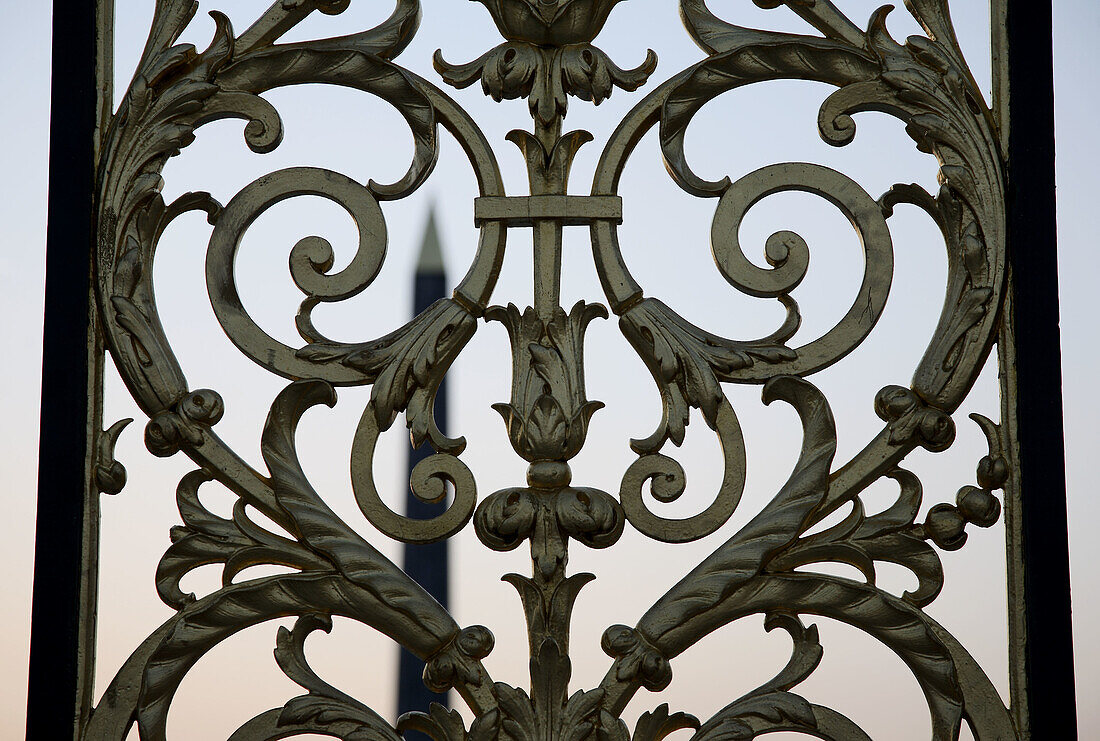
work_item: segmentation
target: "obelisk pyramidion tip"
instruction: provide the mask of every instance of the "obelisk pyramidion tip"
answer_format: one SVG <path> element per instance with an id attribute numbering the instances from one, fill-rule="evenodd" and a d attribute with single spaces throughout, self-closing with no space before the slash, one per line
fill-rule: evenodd
<path id="1" fill-rule="evenodd" d="M 434 206 L 430 206 L 427 222 L 422 240 L 416 271 L 419 274 L 443 274 L 445 270 L 439 237 L 437 230 Z"/>

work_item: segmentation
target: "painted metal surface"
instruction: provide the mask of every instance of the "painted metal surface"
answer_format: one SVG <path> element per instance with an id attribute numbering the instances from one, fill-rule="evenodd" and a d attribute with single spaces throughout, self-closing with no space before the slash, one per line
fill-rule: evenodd
<path id="1" fill-rule="evenodd" d="M 305 693 L 241 725 L 234 741 L 306 735 L 395 739 L 411 728 L 437 739 L 656 739 L 689 727 L 697 741 L 751 737 L 784 730 L 826 739 L 867 739 L 854 721 L 793 691 L 820 662 L 822 648 L 807 615 L 837 619 L 867 633 L 899 655 L 925 694 L 935 740 L 958 738 L 964 722 L 978 739 L 1047 738 L 1051 714 L 1032 696 L 1037 607 L 1036 532 L 1057 537 L 1057 517 L 1030 531 L 1026 476 L 1034 476 L 1024 426 L 1041 427 L 1016 383 L 1041 388 L 1044 370 L 1020 361 L 1024 304 L 1057 302 L 1050 281 L 1028 294 L 1021 276 L 1026 201 L 1023 180 L 1050 196 L 1053 178 L 1012 146 L 1031 117 L 1015 113 L 1028 88 L 1009 60 L 998 59 L 998 102 L 986 103 L 955 39 L 946 0 L 908 0 L 907 9 L 926 32 L 900 41 L 890 35 L 885 7 L 860 27 L 829 0 L 758 0 L 757 5 L 800 16 L 818 32 L 804 35 L 735 26 L 715 16 L 702 0 L 679 0 L 685 28 L 707 57 L 648 89 L 657 58 L 651 51 L 635 69 L 622 69 L 594 44 L 616 0 L 483 0 L 505 41 L 467 64 L 434 57 L 443 82 L 461 88 L 478 82 L 493 99 L 527 99 L 532 128 L 508 134 L 527 160 L 528 193 L 506 193 L 491 145 L 471 117 L 438 86 L 397 62 L 419 25 L 418 0 L 402 0 L 379 26 L 324 40 L 279 43 L 279 38 L 312 12 L 341 13 L 347 0 L 278 0 L 243 33 L 215 10 L 217 32 L 206 50 L 175 43 L 197 9 L 192 0 L 158 0 L 148 43 L 118 112 L 103 116 L 95 189 L 94 322 L 88 348 L 106 347 L 147 421 L 144 441 L 156 456 L 184 454 L 200 466 L 178 484 L 179 526 L 157 569 L 156 589 L 176 614 L 137 647 L 94 710 L 77 712 L 77 736 L 121 740 L 136 723 L 143 739 L 162 739 L 174 693 L 193 664 L 222 640 L 266 620 L 297 615 L 294 630 L 279 630 L 278 665 Z M 489 549 L 531 548 L 531 576 L 510 574 L 528 623 L 531 677 L 527 688 L 492 681 L 483 663 L 495 643 L 488 628 L 458 625 L 448 611 L 334 513 L 301 469 L 295 447 L 297 421 L 310 406 L 335 403 L 337 386 L 372 386 L 350 454 L 354 496 L 365 518 L 389 537 L 411 544 L 439 543 L 469 526 Z M 690 543 L 718 530 L 738 508 L 747 473 L 744 434 L 722 384 L 760 384 L 765 402 L 791 405 L 802 421 L 802 452 L 785 485 L 740 529 L 655 602 L 634 626 L 610 625 L 602 637 L 609 668 L 600 686 L 570 692 L 569 622 L 574 600 L 594 575 L 567 571 L 571 540 L 591 548 L 613 548 L 627 525 L 660 542 Z M 395 183 L 360 183 L 329 169 L 297 166 L 260 177 L 223 205 L 204 192 L 163 200 L 159 172 L 205 123 L 229 117 L 246 119 L 245 142 L 255 152 L 272 151 L 281 141 L 280 115 L 261 93 L 302 82 L 335 84 L 371 93 L 394 105 L 414 135 L 413 159 Z M 836 87 L 820 106 L 819 134 L 836 147 L 853 141 L 856 112 L 880 111 L 901 119 L 917 148 L 939 161 L 939 191 L 899 183 L 876 197 L 841 172 L 808 163 L 776 163 L 734 180 L 708 181 L 695 173 L 683 145 L 690 120 L 709 100 L 738 87 L 795 77 Z M 380 202 L 406 197 L 430 178 L 441 126 L 461 143 L 478 181 L 479 248 L 456 290 L 378 340 L 343 344 L 321 335 L 310 318 L 316 305 L 352 298 L 373 283 L 385 257 L 386 227 Z M 783 305 L 787 318 L 760 339 L 732 340 L 693 324 L 635 282 L 619 244 L 619 181 L 638 141 L 655 129 L 669 174 L 690 195 L 716 199 L 711 240 L 717 269 L 735 290 Z M 883 427 L 852 458 L 836 461 L 836 432 L 829 403 L 809 377 L 840 362 L 866 339 L 886 307 L 894 270 L 889 219 L 900 202 L 917 206 L 940 228 L 948 252 L 946 296 L 937 328 L 908 386 L 886 386 L 872 400 Z M 267 472 L 254 470 L 214 432 L 224 407 L 217 391 L 189 387 L 158 317 L 151 270 L 159 236 L 175 216 L 201 210 L 213 225 L 205 266 L 211 305 L 226 334 L 245 356 L 289 382 L 272 404 L 260 442 Z M 791 342 L 802 318 L 791 293 L 806 274 L 810 248 L 798 234 L 783 230 L 766 241 L 767 268 L 750 262 L 737 236 L 745 211 L 765 196 L 790 190 L 817 194 L 843 212 L 860 237 L 865 271 L 852 306 L 829 331 L 805 345 Z M 361 241 L 351 263 L 334 273 L 332 247 L 318 236 L 302 239 L 290 253 L 290 274 L 305 296 L 296 322 L 303 344 L 294 348 L 268 335 L 244 309 L 233 278 L 235 253 L 251 223 L 274 203 L 300 195 L 328 197 L 355 218 Z M 938 551 L 963 548 L 969 527 L 992 527 L 1002 516 L 1001 490 L 1007 497 L 1012 594 L 1014 686 L 1011 713 L 965 648 L 924 611 L 940 592 L 944 574 Z M 663 418 L 653 434 L 630 441 L 635 455 L 616 494 L 573 483 L 569 461 L 584 448 L 590 419 L 603 405 L 586 396 L 583 346 L 587 323 L 611 315 L 650 371 L 663 405 Z M 529 463 L 526 482 L 481 496 L 462 455 L 466 440 L 444 435 L 433 416 L 435 396 L 450 365 L 483 322 L 502 322 L 512 342 L 512 398 L 496 405 L 516 455 Z M 618 717 L 635 692 L 669 685 L 675 657 L 714 630 L 752 613 L 791 633 L 794 654 L 781 674 L 704 720 L 658 706 L 629 729 Z M 317 675 L 306 661 L 303 641 L 337 616 L 352 618 L 383 632 L 426 663 L 424 681 L 433 691 L 457 690 L 475 718 L 470 725 L 443 707 L 405 715 L 394 725 Z M 974 417 L 989 441 L 972 483 L 919 519 L 923 488 L 903 462 L 914 450 L 943 451 L 955 440 L 953 418 L 995 345 L 1005 368 L 1003 421 Z M 453 502 L 433 519 L 412 520 L 386 507 L 372 477 L 375 444 L 404 411 L 414 444 L 434 451 L 413 469 L 409 486 L 427 502 L 454 486 Z M 674 520 L 651 510 L 642 493 L 670 503 L 686 491 L 684 471 L 673 455 L 696 408 L 721 442 L 724 473 L 710 504 L 694 516 Z M 569 192 L 570 164 L 591 133 L 561 130 L 571 98 L 598 103 L 617 88 L 640 97 L 603 146 L 589 193 Z M 587 225 L 605 303 L 560 304 L 562 229 Z M 532 230 L 534 306 L 491 304 L 508 242 Z M 111 452 L 117 428 L 98 437 L 98 456 L 86 491 L 117 490 L 123 482 Z M 182 592 L 179 582 L 191 569 L 223 563 L 225 586 L 201 597 Z M 918 587 L 899 596 L 876 586 L 875 565 L 897 563 L 914 574 Z M 198 491 L 215 479 L 240 497 L 230 519 L 206 510 Z M 860 494 L 882 478 L 897 482 L 896 503 L 868 516 Z M 999 53 L 1021 49 L 1012 3 L 994 6 L 994 28 L 1006 28 Z M 236 581 L 236 574 L 257 563 L 289 567 L 290 573 Z M 813 569 L 830 561 L 854 566 L 862 582 Z M 839 524 L 811 534 L 813 527 L 843 507 L 850 513 Z M 1050 605 L 1068 620 L 1068 601 L 1055 594 Z M 276 525 L 268 530 L 248 516 L 251 507 Z"/>

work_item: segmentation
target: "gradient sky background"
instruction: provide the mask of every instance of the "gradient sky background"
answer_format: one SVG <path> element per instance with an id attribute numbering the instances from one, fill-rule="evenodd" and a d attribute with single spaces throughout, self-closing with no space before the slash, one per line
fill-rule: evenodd
<path id="1" fill-rule="evenodd" d="M 1 482 L 7 519 L 0 554 L 8 567 L 0 618 L 0 737 L 22 735 L 32 566 L 48 141 L 50 12 L 48 4 L 0 0 L 0 68 L 8 103 L 0 120 L 0 166 L 7 183 L 0 205 L 0 260 L 8 389 L 0 398 Z M 1100 441 L 1098 397 L 1089 386 L 1100 355 L 1092 310 L 1100 261 L 1096 253 L 1097 85 L 1091 46 L 1100 31 L 1100 6 L 1090 0 L 1059 0 L 1055 12 L 1062 337 L 1080 737 L 1100 737 L 1100 711 L 1089 699 L 1100 695 L 1097 580 L 1090 567 L 1100 556 L 1090 462 Z M 707 106 L 691 129 L 687 153 L 703 176 L 739 175 L 775 161 L 811 161 L 841 169 L 876 196 L 896 181 L 934 186 L 935 160 L 917 152 L 899 122 L 877 114 L 861 114 L 855 143 L 837 151 L 820 142 L 813 122 L 827 88 L 800 82 L 775 82 L 731 93 Z M 240 122 L 213 123 L 165 171 L 165 196 L 207 189 L 224 202 L 254 178 L 281 167 L 305 164 L 329 167 L 362 181 L 398 178 L 412 151 L 404 122 L 386 103 L 356 92 L 315 87 L 270 93 L 286 124 L 285 144 L 268 156 L 253 155 L 242 143 Z M 728 387 L 747 437 L 749 471 L 745 497 L 730 523 L 703 541 L 678 547 L 649 543 L 631 529 L 611 551 L 571 550 L 571 572 L 590 570 L 600 577 L 582 593 L 574 620 L 574 688 L 595 686 L 608 663 L 596 646 L 605 626 L 631 622 L 683 573 L 757 512 L 786 478 L 799 447 L 797 420 L 788 406 L 760 404 L 758 388 Z M 624 177 L 623 251 L 640 284 L 697 324 L 734 339 L 770 332 L 780 316 L 775 306 L 731 292 L 712 265 L 708 244 L 713 203 L 690 198 L 667 179 L 651 133 L 639 146 Z M 112 371 L 107 378 L 107 423 L 127 415 L 140 419 L 123 436 L 117 453 L 131 474 L 124 493 L 104 501 L 98 688 L 102 689 L 130 651 L 170 613 L 154 596 L 152 573 L 175 522 L 174 483 L 194 464 L 153 459 L 140 444 L 143 420 Z M 870 402 L 885 383 L 906 383 L 938 318 L 945 267 L 941 239 L 912 208 L 891 219 L 897 273 L 887 312 L 869 340 L 847 360 L 811 379 L 831 400 L 840 436 L 835 467 L 846 461 L 880 426 Z M 225 397 L 227 412 L 217 431 L 262 471 L 257 442 L 266 409 L 284 382 L 251 365 L 221 333 L 206 298 L 202 266 L 210 227 L 190 215 L 166 232 L 157 260 L 158 300 L 191 388 L 214 387 Z M 477 238 L 472 219 L 473 177 L 453 140 L 445 140 L 436 173 L 414 197 L 384 205 L 391 246 L 382 274 L 363 295 L 317 315 L 329 335 L 352 341 L 377 337 L 402 324 L 411 304 L 411 274 L 427 208 L 436 204 L 451 281 L 464 274 Z M 927 739 L 929 719 L 917 686 L 890 651 L 852 629 L 819 619 L 826 660 L 798 692 L 851 715 L 875 738 Z M 176 738 L 222 738 L 254 713 L 280 704 L 297 691 L 270 660 L 276 627 L 267 624 L 234 637 L 201 661 L 181 687 L 168 728 Z M 649 434 L 660 412 L 655 388 L 612 322 L 596 322 L 587 333 L 588 396 L 608 404 L 593 420 L 588 445 L 574 465 L 574 482 L 613 491 L 632 458 L 625 441 Z M 753 208 L 741 234 L 751 256 L 774 229 L 789 228 L 804 234 L 811 247 L 811 272 L 797 293 L 805 319 L 799 343 L 821 335 L 845 312 L 862 274 L 858 244 L 842 215 L 813 196 L 785 193 Z M 236 273 L 244 302 L 271 335 L 295 343 L 292 317 L 300 295 L 286 272 L 286 253 L 299 237 L 318 232 L 331 240 L 345 263 L 355 242 L 355 226 L 334 203 L 307 197 L 282 204 L 255 222 L 242 247 Z M 724 628 L 676 660 L 673 686 L 659 697 L 643 692 L 627 710 L 628 720 L 662 702 L 703 717 L 775 674 L 789 656 L 789 638 L 763 632 L 758 616 Z M 566 124 L 597 134 L 577 158 L 572 191 L 586 191 L 603 140 L 615 122 L 655 84 L 701 57 L 679 25 L 674 1 L 631 0 L 615 9 L 598 43 L 622 67 L 635 66 L 652 46 L 661 60 L 653 81 L 636 95 L 619 92 L 598 108 L 573 99 Z M 463 458 L 477 476 L 480 495 L 521 482 L 525 465 L 512 453 L 491 403 L 507 399 L 510 373 L 505 332 L 497 325 L 483 325 L 452 371 L 452 434 L 464 434 L 471 444 Z M 962 551 L 943 555 L 948 584 L 929 611 L 980 659 L 1003 694 L 1006 690 L 1003 532 L 975 531 Z M 498 636 L 487 665 L 496 679 L 526 685 L 526 648 L 518 599 L 499 575 L 529 569 L 526 553 L 497 554 L 483 548 L 466 528 L 454 544 L 454 611 L 461 624 L 484 623 Z M 299 430 L 299 451 L 313 482 L 340 513 L 395 559 L 398 552 L 361 519 L 347 484 L 347 449 L 367 392 L 348 389 L 335 409 L 310 411 Z M 387 640 L 339 619 L 332 635 L 311 637 L 308 654 L 320 676 L 391 716 L 397 652 Z M 400 61 L 434 82 L 429 56 L 439 46 L 452 63 L 471 60 L 500 41 L 483 7 L 459 0 L 424 0 L 424 23 Z M 957 487 L 971 482 L 985 442 L 966 414 L 975 410 L 997 418 L 995 368 L 988 368 L 956 417 L 959 441 L 942 455 L 914 454 L 907 463 L 925 482 L 925 507 L 952 499 Z M 476 86 L 452 95 L 480 121 L 495 149 L 510 193 L 524 193 L 523 162 L 503 134 L 529 123 L 523 102 L 493 103 Z M 688 471 L 689 493 L 665 511 L 684 516 L 705 507 L 718 481 L 715 437 L 697 416 L 677 457 Z M 116 98 L 124 91 L 148 28 L 151 0 L 118 0 Z M 562 304 L 602 300 L 583 230 L 567 230 Z M 955 0 L 956 26 L 977 77 L 988 91 L 988 25 L 984 1 Z M 356 1 L 342 17 L 313 16 L 292 38 L 316 38 L 373 26 L 392 6 Z M 530 302 L 530 261 L 525 233 L 514 233 L 495 302 Z M 404 437 L 398 424 L 379 446 L 376 480 L 394 506 L 401 499 Z M 805 27 L 787 10 L 761 11 L 746 0 L 712 3 L 731 21 L 798 32 Z M 201 8 L 225 10 L 239 32 L 268 5 L 262 0 L 227 0 Z M 200 14 L 183 38 L 204 48 L 213 24 Z M 869 512 L 887 506 L 896 492 L 883 483 L 867 492 Z M 910 586 L 907 572 L 884 568 L 879 581 L 893 591 Z M 184 583 L 199 592 L 216 586 L 218 574 L 206 568 Z M 877 3 L 857 0 L 838 4 L 861 24 Z M 897 38 L 918 30 L 902 10 L 889 23 Z M 206 489 L 210 505 L 225 513 L 231 498 Z"/>

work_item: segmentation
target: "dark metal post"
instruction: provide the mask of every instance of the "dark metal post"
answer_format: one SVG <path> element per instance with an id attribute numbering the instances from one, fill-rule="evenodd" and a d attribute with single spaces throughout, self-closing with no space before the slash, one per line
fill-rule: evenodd
<path id="1" fill-rule="evenodd" d="M 98 341 L 92 299 L 92 262 L 95 248 L 94 205 L 99 129 L 110 107 L 111 0 L 68 3 L 54 9 L 53 23 L 50 161 L 36 542 L 28 700 L 27 739 L 55 740 L 76 738 L 90 712 L 94 658 L 96 588 L 98 541 L 98 492 L 92 483 L 96 440 L 101 428 L 102 347 Z"/>
<path id="2" fill-rule="evenodd" d="M 447 295 L 446 278 L 439 239 L 435 223 L 434 212 L 430 212 L 422 244 L 415 276 L 414 295 L 414 316 L 425 310 L 437 300 Z M 404 571 L 423 587 L 445 609 L 448 605 L 448 545 L 445 541 L 424 545 L 405 544 L 404 549 Z M 448 706 L 447 695 L 431 692 L 425 685 L 422 678 L 424 663 L 402 647 L 400 655 L 398 695 L 398 714 L 413 711 L 426 712 L 431 701 Z M 446 507 L 446 503 L 427 503 L 418 498 L 410 491 L 407 497 L 406 514 L 416 519 L 425 519 L 439 515 Z M 435 416 L 441 431 L 447 431 L 447 384 L 444 378 L 436 397 Z M 427 443 L 418 448 L 409 448 L 409 469 L 410 475 L 415 466 L 434 452 Z M 407 731 L 406 738 L 427 737 Z"/>
<path id="3" fill-rule="evenodd" d="M 1015 654 L 1023 657 L 1023 668 L 1013 671 L 1013 710 L 1023 739 L 1077 738 L 1071 624 L 1065 468 L 1062 410 L 1056 234 L 1052 6 L 1049 0 L 999 0 L 1001 14 L 995 13 L 995 51 L 1000 57 L 1000 80 L 994 85 L 1001 98 L 998 107 L 1003 139 L 1007 127 L 1008 190 L 1007 195 L 1007 230 L 1011 283 L 1006 308 L 1007 327 L 1001 338 L 1001 365 L 1007 425 L 1015 440 L 1016 479 L 1009 493 L 1009 537 L 1019 541 L 1010 555 L 1010 636 Z"/>

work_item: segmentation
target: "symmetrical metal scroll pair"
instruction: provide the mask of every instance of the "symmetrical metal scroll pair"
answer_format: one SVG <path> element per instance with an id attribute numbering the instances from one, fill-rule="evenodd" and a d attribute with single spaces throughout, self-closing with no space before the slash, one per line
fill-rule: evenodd
<path id="1" fill-rule="evenodd" d="M 944 451 L 955 438 L 954 412 L 966 397 L 998 336 L 1006 287 L 1006 177 L 999 131 L 956 42 L 946 0 L 907 0 L 907 8 L 926 33 L 897 41 L 887 29 L 888 6 L 858 26 L 829 0 L 756 0 L 756 6 L 797 14 L 816 31 L 803 36 L 736 26 L 716 16 L 702 0 L 679 0 L 685 28 L 707 56 L 647 92 L 604 144 L 589 193 L 569 192 L 570 165 L 591 134 L 561 129 L 571 98 L 599 103 L 614 91 L 643 88 L 658 63 L 651 50 L 635 69 L 622 69 L 593 43 L 618 0 L 482 0 L 505 41 L 470 63 L 452 65 L 437 51 L 435 69 L 453 87 L 479 83 L 493 99 L 527 99 L 533 128 L 508 135 L 527 161 L 529 194 L 506 194 L 493 148 L 467 113 L 439 87 L 395 62 L 418 28 L 418 0 L 397 0 L 393 13 L 377 27 L 322 41 L 279 42 L 284 34 L 313 12 L 340 14 L 350 0 L 278 0 L 243 32 L 215 10 L 216 33 L 205 51 L 176 42 L 198 8 L 194 0 L 157 0 L 152 27 L 134 79 L 104 131 L 98 172 L 96 293 L 101 336 L 134 398 L 148 416 L 145 443 L 156 456 L 187 455 L 199 466 L 176 490 L 182 521 L 157 569 L 157 592 L 177 613 L 134 651 L 86 722 L 85 739 L 122 739 L 136 722 L 143 740 L 163 739 L 173 695 L 190 668 L 217 644 L 241 630 L 279 617 L 298 616 L 294 629 L 279 629 L 275 658 L 305 693 L 251 719 L 231 736 L 236 741 L 319 734 L 348 739 L 397 739 L 409 728 L 437 739 L 591 739 L 656 741 L 679 729 L 694 729 L 694 740 L 745 739 L 784 729 L 835 741 L 868 738 L 854 721 L 793 691 L 817 667 L 823 649 L 805 615 L 842 620 L 882 642 L 905 662 L 926 696 L 934 740 L 957 739 L 964 721 L 980 740 L 1018 738 L 1017 727 L 990 681 L 962 646 L 924 612 L 944 582 L 938 550 L 960 548 L 969 526 L 990 527 L 1001 515 L 997 493 L 1013 479 L 1010 444 L 1001 426 L 976 416 L 990 443 L 974 482 L 921 517 L 923 488 L 902 462 L 915 448 Z M 531 677 L 528 689 L 493 681 L 481 661 L 493 650 L 493 635 L 483 626 L 462 626 L 327 505 L 305 476 L 294 449 L 297 421 L 314 404 L 336 404 L 336 386 L 372 385 L 350 456 L 354 494 L 365 518 L 387 537 L 416 544 L 446 539 L 470 524 L 486 547 L 504 551 L 530 543 L 533 574 L 505 576 L 518 590 L 529 634 Z M 764 401 L 791 404 L 803 422 L 802 452 L 787 482 L 752 519 L 672 587 L 632 626 L 609 626 L 602 639 L 610 664 L 600 687 L 570 692 L 569 618 L 578 592 L 596 577 L 566 570 L 571 539 L 593 548 L 613 547 L 627 525 L 669 544 L 697 540 L 725 524 L 739 504 L 746 474 L 745 445 L 725 383 L 762 384 Z M 878 110 L 903 120 L 916 146 L 939 161 L 939 191 L 901 183 L 876 198 L 837 171 L 809 163 L 777 163 L 734 180 L 708 181 L 695 174 L 683 148 L 686 128 L 704 104 L 737 87 L 788 77 L 834 85 L 820 109 L 818 133 L 836 147 L 853 141 L 856 113 Z M 223 205 L 204 192 L 163 200 L 160 172 L 206 122 L 243 118 L 245 143 L 256 153 L 274 150 L 283 136 L 279 114 L 262 94 L 279 86 L 330 83 L 372 93 L 397 108 L 414 136 L 414 157 L 402 179 L 385 185 L 310 166 L 280 170 L 256 180 Z M 717 268 L 735 290 L 784 305 L 787 318 L 766 338 L 733 341 L 693 325 L 634 281 L 618 244 L 620 177 L 637 144 L 655 126 L 668 172 L 687 193 L 716 200 L 711 243 Z M 455 293 L 380 339 L 350 344 L 327 339 L 310 318 L 317 304 L 346 300 L 371 286 L 385 258 L 386 228 L 381 203 L 413 194 L 433 172 L 442 128 L 462 145 L 477 178 L 480 244 Z M 941 230 L 948 257 L 946 297 L 934 336 L 908 386 L 887 386 L 870 399 L 884 426 L 853 458 L 836 463 L 836 433 L 828 402 L 807 377 L 840 361 L 865 340 L 884 311 L 894 269 L 888 218 L 900 202 L 919 206 Z M 205 263 L 210 301 L 225 332 L 245 356 L 290 382 L 272 403 L 260 443 L 267 472 L 254 470 L 214 432 L 225 410 L 217 391 L 190 388 L 159 320 L 151 273 L 159 237 L 174 218 L 192 209 L 204 211 L 213 227 Z M 864 245 L 865 275 L 849 310 L 831 330 L 804 344 L 793 342 L 802 317 L 792 293 L 808 271 L 809 247 L 796 233 L 780 231 L 765 243 L 766 269 L 750 261 L 737 235 L 745 212 L 767 195 L 792 190 L 817 194 L 847 215 Z M 249 315 L 236 290 L 233 262 L 244 232 L 267 207 L 298 195 L 324 196 L 347 209 L 361 235 L 352 263 L 335 273 L 332 245 L 319 237 L 304 238 L 290 250 L 290 274 L 305 296 L 295 322 L 304 342 L 295 348 L 269 337 Z M 615 494 L 573 483 L 569 462 L 584 446 L 590 418 L 603 405 L 585 396 L 584 327 L 609 311 L 651 372 L 664 408 L 658 429 L 629 443 L 637 455 Z M 466 441 L 442 434 L 431 415 L 437 385 L 482 322 L 502 322 L 512 341 L 511 401 L 497 405 L 515 452 L 529 463 L 526 483 L 478 497 L 473 475 L 460 458 Z M 672 682 L 674 657 L 722 625 L 755 613 L 793 636 L 792 660 L 775 678 L 704 720 L 659 705 L 629 729 L 618 717 L 641 687 L 657 692 Z M 424 680 L 434 691 L 457 690 L 475 717 L 468 729 L 458 713 L 438 707 L 404 716 L 395 725 L 314 673 L 304 655 L 305 638 L 337 615 L 370 624 L 427 662 Z M 385 506 L 371 474 L 376 442 L 404 411 L 415 443 L 436 450 L 412 472 L 411 487 L 423 499 L 439 500 L 452 483 L 455 497 L 445 513 L 429 521 L 408 520 Z M 643 497 L 646 487 L 660 503 L 692 495 L 670 447 L 682 444 L 693 407 L 720 438 L 724 463 L 720 487 L 693 517 L 673 520 L 652 510 Z M 606 304 L 560 305 L 562 228 L 587 225 Z M 534 307 L 490 305 L 511 229 L 531 228 L 534 252 Z M 223 564 L 223 587 L 203 596 L 183 593 L 181 577 L 207 564 Z M 917 577 L 916 589 L 898 596 L 876 585 L 876 563 L 899 563 Z M 206 510 L 198 491 L 215 479 L 239 497 L 230 519 Z M 866 513 L 860 494 L 883 477 L 897 482 L 898 500 L 884 512 Z M 121 474 L 110 457 L 117 426 L 103 445 L 102 486 L 117 490 Z M 864 580 L 843 579 L 812 568 L 827 561 L 850 564 Z M 261 563 L 289 567 L 290 574 L 239 579 L 242 570 Z M 849 514 L 834 527 L 806 534 L 841 507 Z M 251 512 L 260 512 L 279 529 L 261 526 Z"/>

